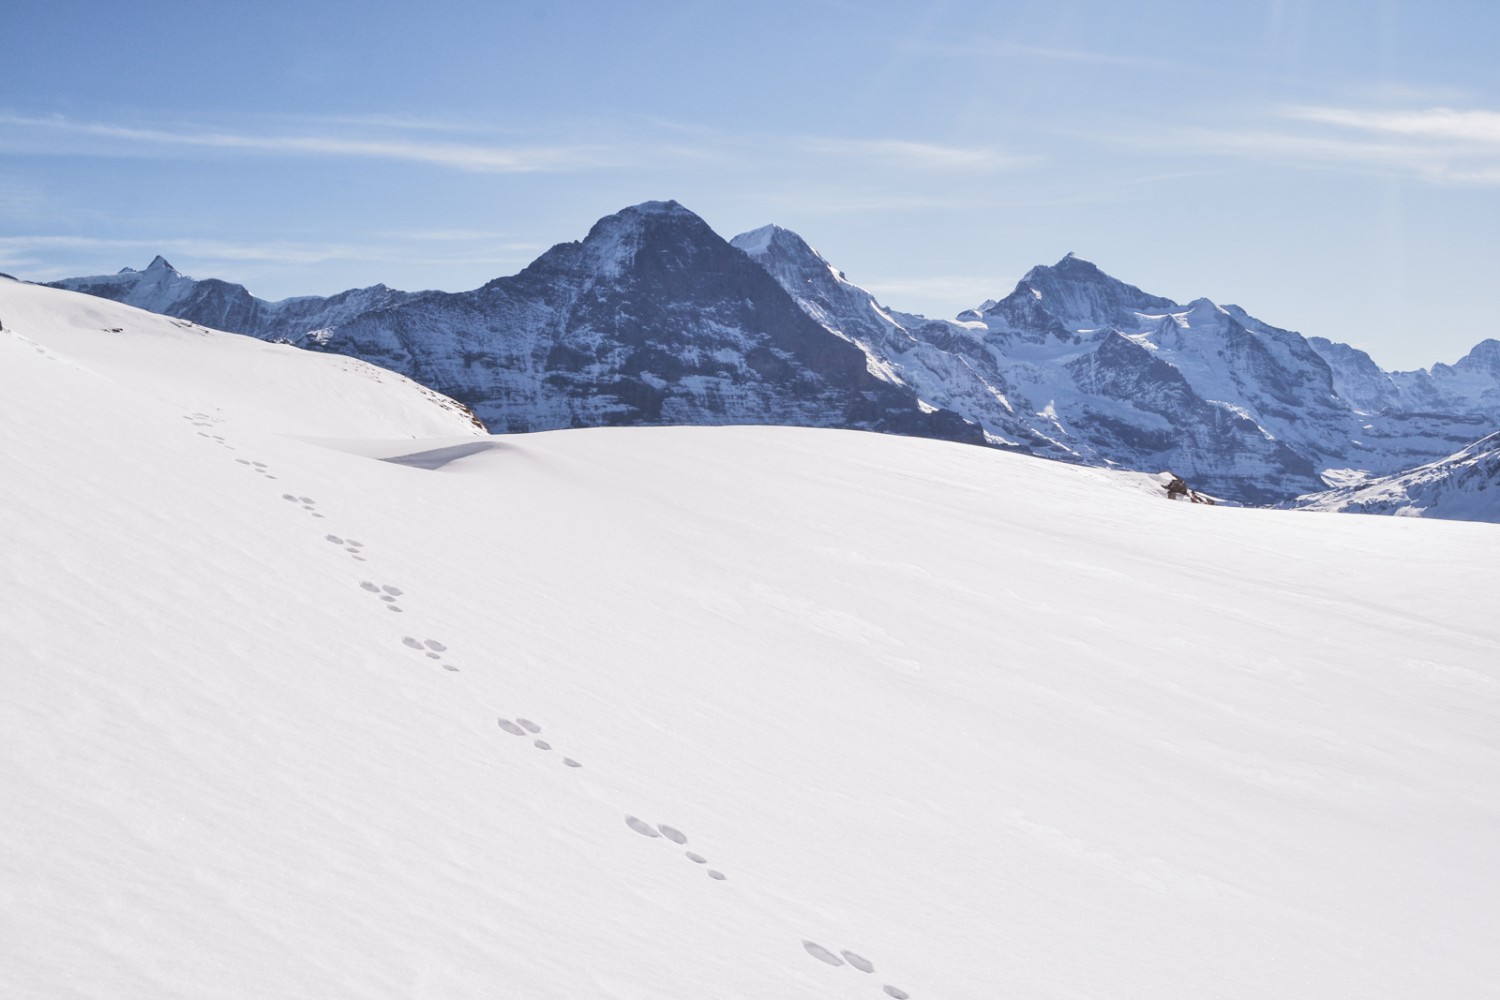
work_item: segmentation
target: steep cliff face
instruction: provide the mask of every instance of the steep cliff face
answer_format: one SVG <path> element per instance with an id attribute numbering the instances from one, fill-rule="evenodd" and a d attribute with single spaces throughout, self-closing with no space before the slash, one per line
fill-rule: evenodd
<path id="1" fill-rule="evenodd" d="M 649 202 L 599 220 L 584 240 L 555 246 L 518 275 L 496 279 L 470 293 L 400 292 L 379 285 L 334 296 L 267 302 L 254 298 L 240 285 L 186 278 L 159 257 L 147 270 L 57 283 L 196 322 L 315 349 L 351 355 L 396 370 L 466 403 L 495 433 L 606 425 L 765 423 L 839 427 L 984 443 L 981 428 L 920 399 L 909 387 L 872 373 L 860 348 L 811 320 L 767 273 L 713 232 L 701 219 L 675 202 Z"/>
<path id="2" fill-rule="evenodd" d="M 322 346 L 386 363 L 463 400 L 496 432 L 605 425 L 766 423 L 845 427 L 981 443 L 982 432 L 953 414 L 923 405 L 909 388 L 871 375 L 859 349 L 813 322 L 764 271 L 716 235 L 700 218 L 674 202 L 652 202 L 627 209 L 599 221 L 583 241 L 557 245 L 520 273 L 463 294 L 422 293 L 391 308 L 371 311 L 335 328 Z"/>

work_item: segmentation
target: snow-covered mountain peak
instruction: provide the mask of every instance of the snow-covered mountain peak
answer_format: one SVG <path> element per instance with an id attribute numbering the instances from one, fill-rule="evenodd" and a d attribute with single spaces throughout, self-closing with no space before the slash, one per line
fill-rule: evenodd
<path id="1" fill-rule="evenodd" d="M 840 282 L 848 282 L 846 277 L 796 232 L 773 224 L 736 236 L 730 241 L 732 245 L 748 254 L 762 266 L 774 272 L 779 268 L 803 269 L 811 273 L 829 272 Z"/>
<path id="2" fill-rule="evenodd" d="M 631 269 L 642 248 L 650 248 L 655 254 L 654 262 L 669 268 L 682 264 L 706 243 L 722 244 L 722 239 L 698 216 L 675 201 L 647 201 L 625 208 L 596 222 L 580 245 L 586 259 L 602 277 L 613 278 Z"/>
<path id="3" fill-rule="evenodd" d="M 1002 304 L 1018 295 L 1037 299 L 1043 310 L 1072 332 L 1133 325 L 1135 314 L 1164 314 L 1181 308 L 1174 300 L 1148 294 L 1105 273 L 1092 262 L 1070 253 L 1051 266 L 1039 265 L 1029 270 Z"/>
<path id="4" fill-rule="evenodd" d="M 620 214 L 634 213 L 644 215 L 676 215 L 697 218 L 695 214 L 673 199 L 666 200 L 650 200 L 625 208 Z"/>
<path id="5" fill-rule="evenodd" d="M 1224 318 L 1230 316 L 1229 312 L 1206 297 L 1200 297 L 1187 304 L 1185 312 L 1174 313 L 1174 317 L 1180 326 L 1190 328 L 1221 324 Z"/>
<path id="6" fill-rule="evenodd" d="M 174 273 L 178 273 L 174 267 L 161 255 L 156 255 L 146 269 L 146 272 L 166 271 Z"/>
<path id="7" fill-rule="evenodd" d="M 766 253 L 779 234 L 786 231 L 781 227 L 774 224 L 770 224 L 738 235 L 730 241 L 732 245 L 753 256 L 760 256 Z"/>
<path id="8" fill-rule="evenodd" d="M 1466 355 L 1452 367 L 1462 370 L 1480 371 L 1500 375 L 1500 340 L 1489 338 L 1481 341 Z"/>

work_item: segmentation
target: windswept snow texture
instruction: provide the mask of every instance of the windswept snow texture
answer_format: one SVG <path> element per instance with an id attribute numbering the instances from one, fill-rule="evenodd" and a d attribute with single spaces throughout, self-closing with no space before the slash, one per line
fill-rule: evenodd
<path id="1" fill-rule="evenodd" d="M 1167 1000 L 1491 998 L 1500 972 L 1494 933 L 1500 889 L 1500 631 L 1492 525 L 1331 517 L 1167 503 L 1132 477 L 940 442 L 840 431 L 775 428 L 611 428 L 529 435 L 425 469 L 370 458 L 454 447 L 454 419 L 404 381 L 344 361 L 187 329 L 110 304 L 0 281 L 0 626 L 6 694 L 0 709 L 0 995 L 7 998 L 342 997 L 714 1000 L 1131 996 Z M 287 433 L 345 437 L 337 451 Z"/>
<path id="2" fill-rule="evenodd" d="M 1312 510 L 1416 516 L 1475 521 L 1500 522 L 1500 433 L 1496 433 L 1445 459 L 1404 473 L 1350 486 L 1301 497 L 1292 506 Z"/>
<path id="3" fill-rule="evenodd" d="M 217 422 L 235 419 L 234 414 L 250 410 L 257 430 L 313 437 L 427 438 L 484 435 L 484 428 L 458 403 L 401 375 L 353 358 L 319 354 L 205 328 L 197 324 L 92 297 L 0 278 L 0 328 L 19 336 L 32 329 L 67 337 L 71 357 L 93 377 L 112 381 Z M 43 419 L 67 419 L 61 398 L 24 419 L 28 425 Z M 200 429 L 200 436 L 221 437 Z"/>

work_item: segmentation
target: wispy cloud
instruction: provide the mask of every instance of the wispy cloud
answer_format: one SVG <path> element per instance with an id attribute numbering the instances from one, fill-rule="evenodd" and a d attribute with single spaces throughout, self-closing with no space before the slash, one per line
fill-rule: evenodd
<path id="1" fill-rule="evenodd" d="M 281 263 L 310 264 L 338 258 L 369 256 L 369 248 L 362 244 L 319 244 L 278 241 L 262 243 L 235 242 L 176 237 L 127 239 L 71 235 L 43 235 L 0 236 L 0 259 L 13 263 L 33 261 L 38 254 L 65 250 L 116 253 L 120 256 L 166 253 L 208 260 L 233 261 L 261 261 Z"/>
<path id="2" fill-rule="evenodd" d="M 234 273 L 222 273 L 223 267 L 243 264 L 285 266 L 313 265 L 333 261 L 363 261 L 405 265 L 485 265 L 508 266 L 523 264 L 535 257 L 539 249 L 533 244 L 512 242 L 483 244 L 472 234 L 447 237 L 437 233 L 417 234 L 389 234 L 383 239 L 325 243 L 276 240 L 261 242 L 227 241 L 188 237 L 118 238 L 48 234 L 0 237 L 0 269 L 24 270 L 33 281 L 81 276 L 76 263 L 56 263 L 60 253 L 75 261 L 79 258 L 111 261 L 110 270 L 125 262 L 143 268 L 152 256 L 160 252 L 179 265 L 189 263 L 198 276 L 239 280 Z M 443 242 L 455 244 L 450 250 L 443 247 Z"/>
<path id="3" fill-rule="evenodd" d="M 1448 140 L 1500 147 L 1500 112 L 1481 110 L 1459 110 L 1443 107 L 1414 110 L 1363 110 L 1333 107 L 1304 106 L 1288 109 L 1287 116 L 1297 120 L 1333 125 L 1356 130 L 1426 139 Z"/>
<path id="4" fill-rule="evenodd" d="M 489 173 L 518 173 L 571 170 L 620 165 L 625 158 L 618 151 L 590 145 L 525 146 L 500 146 L 421 140 L 404 137 L 371 138 L 321 134 L 254 134 L 206 129 L 144 128 L 110 123 L 77 121 L 62 117 L 31 117 L 0 114 L 0 125 L 134 145 L 201 148 L 258 154 L 349 157 L 413 162 L 467 171 Z"/>
<path id="5" fill-rule="evenodd" d="M 1126 69 L 1161 70 L 1175 70 L 1183 68 L 1185 64 L 1179 61 L 1120 53 L 1104 52 L 1093 50 L 1048 46 L 979 38 L 956 42 L 913 41 L 903 46 L 908 52 L 949 57 L 993 57 L 1104 66 Z"/>
<path id="6" fill-rule="evenodd" d="M 965 147 L 896 139 L 838 139 L 814 138 L 801 141 L 806 151 L 822 155 L 837 156 L 883 161 L 921 168 L 945 170 L 985 170 L 1010 168 L 1030 161 L 1026 158 L 987 147 Z"/>
<path id="7" fill-rule="evenodd" d="M 469 243 L 483 241 L 497 242 L 506 249 L 539 251 L 547 247 L 540 244 L 531 243 L 503 242 L 510 239 L 511 234 L 503 231 L 453 228 L 455 229 L 393 230 L 380 234 L 385 238 L 406 241 L 435 242 L 458 242 Z"/>
<path id="8" fill-rule="evenodd" d="M 1410 178 L 1434 184 L 1456 186 L 1500 186 L 1500 113 L 1485 110 L 1425 109 L 1379 109 L 1298 105 L 1273 110 L 1272 121 L 1238 129 L 1206 128 L 1114 136 L 1113 142 L 1159 150 L 1167 146 L 1183 152 L 1272 161 L 1300 167 L 1332 169 Z"/>

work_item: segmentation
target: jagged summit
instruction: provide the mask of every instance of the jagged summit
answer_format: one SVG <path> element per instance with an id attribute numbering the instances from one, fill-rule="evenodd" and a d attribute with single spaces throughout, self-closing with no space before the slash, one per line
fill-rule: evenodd
<path id="1" fill-rule="evenodd" d="M 116 274 L 121 275 L 139 274 L 143 275 L 152 272 L 161 272 L 178 273 L 173 265 L 162 256 L 158 254 L 145 269 L 140 270 L 127 266 L 120 269 Z"/>
<path id="2" fill-rule="evenodd" d="M 721 240 L 700 216 L 675 201 L 650 201 L 626 207 L 610 215 L 604 216 L 595 223 L 581 242 L 585 245 L 603 240 L 614 240 L 625 234 L 658 233 L 676 238 L 686 238 L 694 241 L 706 238 Z"/>
<path id="3" fill-rule="evenodd" d="M 1487 368 L 1493 371 L 1500 371 L 1500 341 L 1493 338 L 1486 338 L 1478 343 L 1470 352 L 1458 361 L 1455 367 L 1476 369 Z"/>
<path id="4" fill-rule="evenodd" d="M 1174 300 L 1149 294 L 1106 273 L 1093 263 L 1070 252 L 1053 266 L 1039 265 L 1026 272 L 1012 294 L 998 304 L 996 309 L 1005 307 L 1018 297 L 1034 299 L 1046 313 L 1071 332 L 1131 325 L 1138 313 L 1166 313 L 1181 307 Z"/>
<path id="5" fill-rule="evenodd" d="M 622 210 L 621 214 L 633 212 L 643 214 L 672 215 L 687 215 L 696 218 L 696 214 L 687 209 L 675 200 L 669 199 L 667 200 L 651 200 L 639 203 Z"/>
<path id="6" fill-rule="evenodd" d="M 753 256 L 764 254 L 778 238 L 779 234 L 786 232 L 783 228 L 772 223 L 753 230 L 742 233 L 734 237 L 730 241 L 732 245 Z"/>
<path id="7" fill-rule="evenodd" d="M 809 261 L 815 260 L 820 266 L 828 266 L 827 261 L 796 232 L 778 225 L 772 224 L 735 236 L 729 243 L 755 258 L 762 258 L 774 254 Z"/>
<path id="8" fill-rule="evenodd" d="M 601 230 L 608 230 L 624 226 L 678 225 L 685 224 L 700 226 L 706 230 L 708 226 L 698 215 L 674 200 L 661 201 L 649 201 L 626 207 L 599 220 L 591 229 L 590 236 Z"/>

